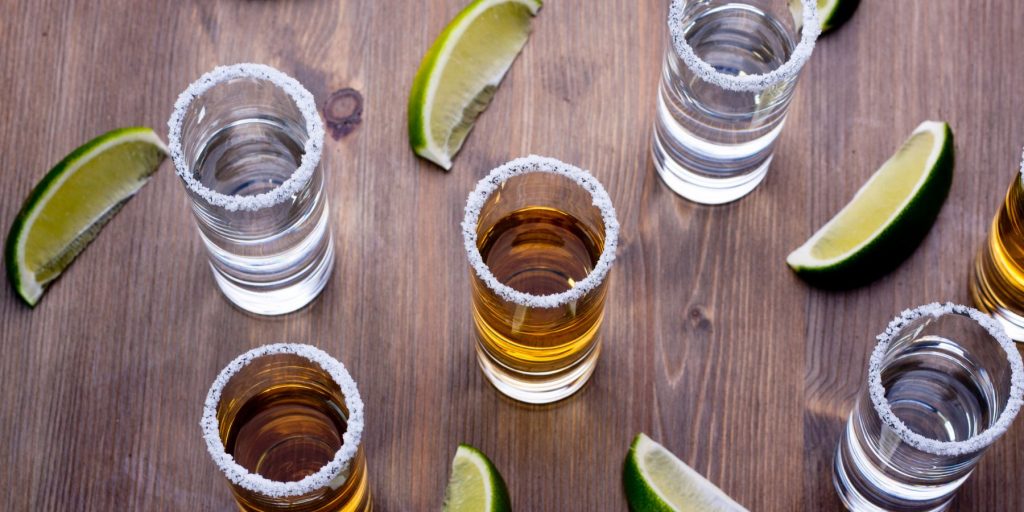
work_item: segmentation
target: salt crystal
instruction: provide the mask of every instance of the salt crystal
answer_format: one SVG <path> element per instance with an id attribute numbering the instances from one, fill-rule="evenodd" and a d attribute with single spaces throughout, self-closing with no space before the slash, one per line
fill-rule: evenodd
<path id="1" fill-rule="evenodd" d="M 684 31 L 684 20 L 685 6 L 693 0 L 673 0 L 669 11 L 668 23 L 673 46 L 677 54 L 692 72 L 706 82 L 733 91 L 761 92 L 775 85 L 795 79 L 800 70 L 812 53 L 816 41 L 821 32 L 821 25 L 818 15 L 817 0 L 802 0 L 802 17 L 803 23 L 800 40 L 790 56 L 789 60 L 779 67 L 765 74 L 733 75 L 718 71 L 699 57 L 688 43 Z"/>
<path id="2" fill-rule="evenodd" d="M 323 351 L 310 345 L 278 343 L 258 347 L 237 357 L 222 370 L 212 385 L 205 401 L 201 425 L 208 451 L 219 468 L 232 483 L 250 491 L 273 498 L 300 496 L 325 487 L 349 468 L 360 444 L 364 425 L 364 406 L 356 384 L 343 364 Z M 318 365 L 339 385 L 348 411 L 347 426 L 342 438 L 342 445 L 331 460 L 316 472 L 297 481 L 287 482 L 274 481 L 250 472 L 236 462 L 232 455 L 227 453 L 220 438 L 220 427 L 216 412 L 223 390 L 232 377 L 257 358 L 277 354 L 292 354 L 305 358 Z"/>
<path id="3" fill-rule="evenodd" d="M 883 423 L 887 425 L 905 442 L 919 450 L 939 456 L 956 456 L 978 452 L 991 444 L 1006 431 L 1021 408 L 1024 391 L 1024 364 L 1016 348 L 1003 329 L 993 318 L 973 308 L 951 303 L 931 303 L 912 310 L 905 310 L 890 322 L 885 331 L 877 337 L 879 342 L 869 359 L 868 387 L 871 400 Z M 927 316 L 935 318 L 950 314 L 966 315 L 984 328 L 1000 345 L 1006 353 L 1011 370 L 1011 388 L 1006 405 L 995 424 L 978 434 L 963 441 L 951 442 L 927 438 L 911 430 L 892 410 L 886 396 L 886 391 L 882 383 L 881 374 L 887 353 L 894 336 L 910 323 Z"/>
<path id="4" fill-rule="evenodd" d="M 471 265 L 479 278 L 495 293 L 504 300 L 528 307 L 541 308 L 553 308 L 579 300 L 600 285 L 609 271 L 615 258 L 619 226 L 611 200 L 605 189 L 589 172 L 552 158 L 532 155 L 516 159 L 496 168 L 480 181 L 468 197 L 462 228 L 465 248 Z M 516 290 L 498 280 L 484 262 L 477 246 L 477 227 L 482 207 L 493 192 L 509 178 L 533 172 L 544 172 L 560 175 L 571 179 L 590 193 L 593 204 L 600 210 L 605 229 L 604 249 L 592 271 L 572 288 L 564 292 L 547 295 L 534 295 Z"/>
<path id="5" fill-rule="evenodd" d="M 311 177 L 320 160 L 324 137 L 324 128 L 311 93 L 293 78 L 271 67 L 259 64 L 244 63 L 227 66 L 220 66 L 202 76 L 190 85 L 179 95 L 168 123 L 169 133 L 169 150 L 178 174 L 190 190 L 211 204 L 232 211 L 255 211 L 277 205 L 300 193 Z M 250 196 L 226 195 L 210 189 L 193 177 L 182 148 L 181 135 L 185 115 L 191 103 L 214 86 L 237 78 L 247 78 L 271 82 L 285 92 L 294 102 L 303 116 L 308 137 L 304 145 L 304 151 L 297 169 L 284 183 L 270 191 Z M 205 115 L 205 108 L 200 115 Z"/>

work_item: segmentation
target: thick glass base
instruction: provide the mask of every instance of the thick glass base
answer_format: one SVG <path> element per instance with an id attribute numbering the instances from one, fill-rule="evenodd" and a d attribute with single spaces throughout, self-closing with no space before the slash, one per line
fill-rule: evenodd
<path id="1" fill-rule="evenodd" d="M 595 369 L 600 352 L 600 343 L 595 343 L 589 353 L 567 368 L 555 372 L 539 373 L 527 373 L 508 368 L 490 357 L 478 341 L 476 345 L 479 364 L 484 374 L 494 387 L 507 396 L 522 402 L 534 404 L 547 404 L 567 398 L 581 389 L 589 379 Z"/>
<path id="2" fill-rule="evenodd" d="M 335 255 L 332 238 L 328 235 L 322 256 L 304 269 L 289 277 L 286 284 L 280 282 L 260 283 L 243 282 L 223 272 L 215 265 L 211 264 L 215 280 L 227 299 L 240 309 L 258 315 L 272 316 L 290 313 L 300 309 L 312 302 L 325 288 L 333 271 Z"/>
<path id="3" fill-rule="evenodd" d="M 656 126 L 652 139 L 652 154 L 655 167 L 663 182 L 673 191 L 684 198 L 697 203 L 712 205 L 728 203 L 740 199 L 754 190 L 765 179 L 772 157 L 770 151 L 760 160 L 752 165 L 748 162 L 741 163 L 742 167 L 731 172 L 718 172 L 722 177 L 715 177 L 713 172 L 696 169 L 696 165 L 679 156 L 679 151 L 671 151 L 662 131 Z"/>
<path id="4" fill-rule="evenodd" d="M 987 313 L 999 322 L 1010 338 L 1017 342 L 1024 342 L 1024 312 L 1011 309 L 1008 303 L 1013 302 L 1015 296 L 1020 297 L 1021 293 L 999 271 L 990 255 L 988 243 L 986 243 L 976 257 L 969 281 L 969 291 L 973 302 L 978 309 Z"/>
<path id="5" fill-rule="evenodd" d="M 879 474 L 872 475 L 873 471 L 869 469 L 862 470 L 857 468 L 854 459 L 858 457 L 853 451 L 858 450 L 855 442 L 851 442 L 847 431 L 841 439 L 835 455 L 833 467 L 833 482 L 839 498 L 848 510 L 856 512 L 940 512 L 948 509 L 955 496 L 955 491 L 962 483 L 966 476 L 953 482 L 935 486 L 918 486 L 907 484 L 897 485 L 895 481 Z M 891 492 L 887 492 L 879 485 L 885 485 Z M 872 485 L 873 480 L 878 485 Z"/>

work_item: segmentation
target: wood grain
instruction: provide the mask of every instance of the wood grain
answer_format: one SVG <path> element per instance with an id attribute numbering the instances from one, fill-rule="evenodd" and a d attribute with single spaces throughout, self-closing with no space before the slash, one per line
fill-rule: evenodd
<path id="1" fill-rule="evenodd" d="M 298 78 L 322 101 L 334 89 L 353 86 L 365 96 L 363 124 L 348 137 L 327 143 L 332 223 L 340 258 L 324 296 L 304 311 L 279 319 L 252 318 L 232 308 L 215 288 L 180 185 L 169 164 L 109 226 L 32 312 L 0 291 L 0 478 L 4 510 L 230 510 L 233 501 L 201 442 L 198 424 L 202 399 L 216 372 L 240 351 L 276 340 L 317 344 L 347 363 L 367 401 L 366 451 L 375 499 L 381 511 L 437 510 L 456 443 L 469 441 L 489 454 L 506 476 L 517 511 L 624 511 L 620 466 L 632 436 L 646 431 L 753 511 L 830 510 L 840 507 L 830 483 L 830 463 L 842 423 L 863 380 L 873 337 L 900 308 L 935 300 L 965 301 L 968 267 L 1017 163 L 1024 137 L 1020 31 L 1024 4 L 1002 0 L 864 1 L 851 23 L 821 41 L 804 72 L 768 178 L 754 194 L 735 204 L 711 208 L 685 203 L 660 184 L 647 153 L 663 42 L 664 1 L 549 1 L 536 21 L 535 33 L 448 174 L 416 159 L 407 147 L 404 101 L 422 53 L 465 0 L 184 0 L 179 2 L 8 0 L 0 2 L 0 66 L 5 77 L 0 128 L 0 226 L 8 226 L 34 183 L 52 164 L 81 142 L 115 127 L 148 124 L 162 133 L 176 94 L 203 72 L 219 64 L 249 61 L 271 64 Z M 527 153 L 547 154 L 592 170 L 613 196 L 623 228 L 622 250 L 612 276 L 602 358 L 592 382 L 577 396 L 551 407 L 527 407 L 503 398 L 484 381 L 473 358 L 467 267 L 457 226 L 467 192 L 492 166 Z M 935 227 L 916 254 L 894 273 L 863 289 L 833 294 L 809 289 L 788 272 L 783 258 L 837 210 L 923 119 L 947 119 L 957 135 L 957 171 L 951 195 Z M 1017 426 L 988 453 L 957 499 L 957 510 L 1024 510 L 1024 430 Z"/>

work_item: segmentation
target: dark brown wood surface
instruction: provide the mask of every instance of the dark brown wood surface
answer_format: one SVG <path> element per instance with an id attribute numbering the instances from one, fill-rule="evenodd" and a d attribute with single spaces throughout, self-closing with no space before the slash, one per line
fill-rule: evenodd
<path id="1" fill-rule="evenodd" d="M 203 397 L 218 370 L 241 351 L 274 341 L 310 342 L 346 362 L 367 402 L 366 452 L 378 511 L 438 510 L 455 446 L 468 441 L 488 453 L 507 478 L 516 511 L 624 511 L 621 464 L 633 435 L 645 431 L 753 511 L 836 510 L 829 468 L 842 423 L 863 380 L 873 338 L 900 309 L 934 300 L 966 301 L 968 268 L 1017 164 L 1024 139 L 1024 48 L 1020 38 L 1024 3 L 1006 0 L 865 0 L 851 23 L 820 41 L 803 74 L 769 174 L 762 186 L 742 201 L 721 207 L 696 206 L 673 195 L 656 176 L 648 153 L 667 2 L 551 0 L 536 20 L 534 34 L 448 174 L 414 157 L 406 142 L 406 98 L 421 55 L 465 0 L 252 0 L 128 1 L 1 0 L 0 5 L 0 113 L 0 227 L 8 227 L 27 193 L 50 166 L 86 139 L 116 127 L 148 124 L 164 134 L 172 103 L 184 86 L 215 65 L 247 61 L 271 64 L 300 79 L 321 102 L 334 89 L 353 86 L 365 95 L 364 121 L 350 136 L 326 143 L 331 214 L 339 257 L 331 282 L 318 302 L 279 320 L 249 317 L 230 306 L 215 287 L 183 190 L 168 162 L 32 311 L 0 290 L 0 508 L 7 510 L 230 510 L 233 504 L 227 486 L 206 453 L 198 424 Z M 526 407 L 501 397 L 475 367 L 468 273 L 458 225 L 467 192 L 491 167 L 528 152 L 553 156 L 592 170 L 614 199 L 623 228 L 621 251 L 612 277 L 601 360 L 591 383 L 577 396 L 551 407 Z M 841 207 L 919 122 L 946 119 L 956 133 L 957 167 L 952 192 L 933 230 L 918 251 L 894 273 L 863 289 L 842 293 L 812 290 L 789 273 L 783 258 Z M 958 510 L 1024 511 L 1024 428 L 1017 424 L 985 457 L 956 500 Z"/>

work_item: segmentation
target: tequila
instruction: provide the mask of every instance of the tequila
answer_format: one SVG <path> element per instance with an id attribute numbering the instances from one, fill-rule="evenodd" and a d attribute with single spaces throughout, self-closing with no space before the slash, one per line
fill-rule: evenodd
<path id="1" fill-rule="evenodd" d="M 903 314 L 891 323 L 871 358 L 868 385 L 851 414 L 836 454 L 834 481 L 842 501 L 850 510 L 932 511 L 945 509 L 987 448 L 1011 423 L 1021 403 L 1024 368 L 1016 349 L 997 324 L 981 312 L 963 306 L 931 304 Z"/>
<path id="2" fill-rule="evenodd" d="M 294 80 L 267 66 L 240 65 L 216 69 L 188 88 L 179 99 L 169 124 L 172 157 L 191 199 L 197 226 L 208 253 L 214 278 L 227 298 L 243 309 L 258 314 L 275 315 L 293 311 L 311 302 L 324 288 L 333 268 L 334 252 L 330 230 L 327 201 L 323 189 L 323 163 L 320 159 L 324 132 L 311 95 Z"/>
<path id="3" fill-rule="evenodd" d="M 579 389 L 591 376 L 600 352 L 599 332 L 603 319 L 607 279 L 617 243 L 618 224 L 611 203 L 603 187 L 586 172 L 553 159 L 532 156 L 507 163 L 482 180 L 469 198 L 463 228 L 467 253 L 470 260 L 478 361 L 486 377 L 504 394 L 528 403 L 547 403 L 567 397 Z"/>
<path id="4" fill-rule="evenodd" d="M 674 0 L 669 15 L 670 42 L 665 54 L 659 91 L 652 147 L 655 166 L 662 179 L 673 191 L 695 202 L 717 204 L 738 199 L 753 190 L 763 179 L 771 162 L 775 140 L 781 131 L 801 67 L 810 54 L 819 30 L 815 2 L 806 0 L 803 30 L 794 23 L 784 1 L 760 0 Z"/>
<path id="5" fill-rule="evenodd" d="M 477 276 L 473 276 L 474 298 L 473 316 L 479 335 L 480 349 L 503 366 L 528 374 L 542 375 L 570 365 L 592 354 L 596 357 L 597 332 L 602 322 L 605 293 L 605 282 L 573 306 L 545 309 L 524 307 L 504 300 L 498 296 Z M 483 260 L 499 281 L 521 292 L 538 295 L 549 295 L 567 291 L 589 274 L 598 261 L 604 245 L 603 235 L 593 231 L 585 224 L 566 212 L 547 207 L 528 207 L 515 211 L 500 219 L 478 241 Z"/>
<path id="6" fill-rule="evenodd" d="M 1022 171 L 1014 177 L 1000 209 L 995 216 L 987 240 L 976 257 L 970 283 L 970 293 L 976 306 L 992 315 L 1002 324 L 1011 338 L 1019 342 L 1024 341 L 1024 180 L 1024 163 Z"/>
<path id="7" fill-rule="evenodd" d="M 295 511 L 310 512 L 364 512 L 372 509 L 364 454 L 359 444 L 362 428 L 362 405 L 354 384 L 341 365 L 322 352 L 310 346 L 281 344 L 262 347 L 239 358 L 228 367 L 211 389 L 211 397 L 217 389 L 219 396 L 208 399 L 203 424 L 211 453 L 228 475 L 239 509 L 249 512 Z M 250 361 L 238 369 L 239 361 Z"/>

